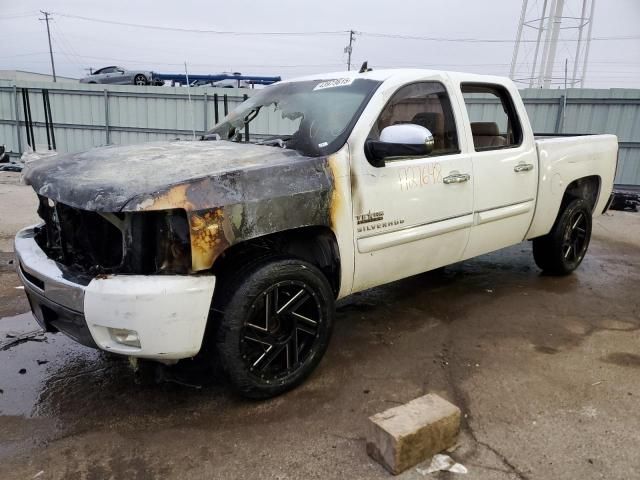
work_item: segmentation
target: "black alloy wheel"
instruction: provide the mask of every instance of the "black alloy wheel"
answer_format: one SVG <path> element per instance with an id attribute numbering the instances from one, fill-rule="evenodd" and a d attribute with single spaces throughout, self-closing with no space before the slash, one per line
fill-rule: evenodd
<path id="1" fill-rule="evenodd" d="M 588 243 L 587 234 L 587 221 L 585 213 L 581 210 L 577 210 L 570 216 L 565 230 L 562 247 L 562 255 L 567 262 L 572 263 L 580 262 L 586 252 Z"/>
<path id="2" fill-rule="evenodd" d="M 533 251 L 535 262 L 545 273 L 555 275 L 567 275 L 576 269 L 581 263 L 587 251 L 590 241 L 592 226 L 592 214 L 590 206 L 582 199 L 572 199 L 563 208 L 549 233 L 533 240 Z"/>
<path id="3" fill-rule="evenodd" d="M 251 375 L 263 381 L 272 382 L 284 381 L 293 376 L 297 371 L 315 351 L 316 341 L 320 335 L 319 326 L 326 322 L 318 296 L 305 282 L 295 281 L 283 281 L 271 286 L 255 299 L 251 308 L 251 315 L 245 322 L 240 341 L 242 357 L 246 367 Z"/>
<path id="4" fill-rule="evenodd" d="M 249 398 L 266 398 L 278 395 L 300 384 L 315 368 L 326 351 L 331 334 L 335 314 L 334 293 L 326 277 L 316 266 L 299 259 L 279 257 L 263 258 L 243 268 L 239 268 L 231 275 L 218 277 L 210 322 L 212 327 L 218 359 L 232 384 L 239 393 Z"/>

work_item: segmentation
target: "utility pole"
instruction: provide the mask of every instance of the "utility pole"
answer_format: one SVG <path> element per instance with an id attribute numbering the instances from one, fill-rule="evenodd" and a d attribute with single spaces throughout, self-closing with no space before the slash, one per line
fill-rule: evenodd
<path id="1" fill-rule="evenodd" d="M 348 71 L 350 71 L 351 67 L 351 58 L 353 47 L 353 43 L 355 39 L 354 37 L 355 33 L 352 29 L 349 32 L 349 45 L 344 48 L 344 52 L 348 54 L 348 64 L 347 62 Z"/>
<path id="2" fill-rule="evenodd" d="M 49 21 L 50 13 L 45 11 L 39 11 L 46 16 L 45 17 L 44 19 L 41 18 L 40 20 L 44 20 L 46 23 L 48 39 L 49 48 L 53 78 L 53 82 L 56 82 L 56 76 L 55 67 L 52 49 L 51 37 L 50 32 Z"/>

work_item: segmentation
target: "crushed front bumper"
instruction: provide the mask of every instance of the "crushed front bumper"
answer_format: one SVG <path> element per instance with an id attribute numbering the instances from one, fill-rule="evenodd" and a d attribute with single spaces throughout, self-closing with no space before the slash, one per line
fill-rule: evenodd
<path id="1" fill-rule="evenodd" d="M 18 272 L 36 319 L 46 331 L 62 332 L 81 344 L 120 354 L 163 361 L 171 361 L 194 356 L 200 350 L 208 317 L 215 284 L 215 277 L 211 275 L 116 275 L 92 277 L 76 272 L 50 259 L 35 241 L 34 226 L 19 231 L 15 239 L 15 250 L 18 262 Z M 135 341 L 122 342 L 122 331 L 130 332 Z"/>

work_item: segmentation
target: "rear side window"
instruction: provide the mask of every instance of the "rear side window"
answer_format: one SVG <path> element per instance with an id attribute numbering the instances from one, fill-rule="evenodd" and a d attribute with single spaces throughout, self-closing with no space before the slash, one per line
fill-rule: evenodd
<path id="1" fill-rule="evenodd" d="M 434 149 L 430 156 L 459 153 L 458 141 L 455 122 L 448 94 L 443 84 L 436 82 L 421 82 L 404 86 L 396 92 L 380 114 L 369 135 L 373 139 L 379 139 L 380 134 L 384 128 L 393 125 L 407 123 L 420 125 L 428 129 L 434 137 Z"/>
<path id="2" fill-rule="evenodd" d="M 522 129 L 511 97 L 504 87 L 496 85 L 462 83 L 461 88 L 471 125 L 475 151 L 482 151 L 516 147 L 522 144 Z"/>

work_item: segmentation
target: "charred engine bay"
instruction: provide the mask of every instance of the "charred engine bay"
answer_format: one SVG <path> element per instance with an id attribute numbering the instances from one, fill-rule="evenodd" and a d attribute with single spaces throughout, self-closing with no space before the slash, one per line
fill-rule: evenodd
<path id="1" fill-rule="evenodd" d="M 189 229 L 185 212 L 179 209 L 149 212 L 99 213 L 77 209 L 61 203 L 56 203 L 40 195 L 38 213 L 45 223 L 37 229 L 36 240 L 48 257 L 74 270 L 92 275 L 119 273 L 153 274 L 172 273 L 187 273 L 191 265 Z"/>

